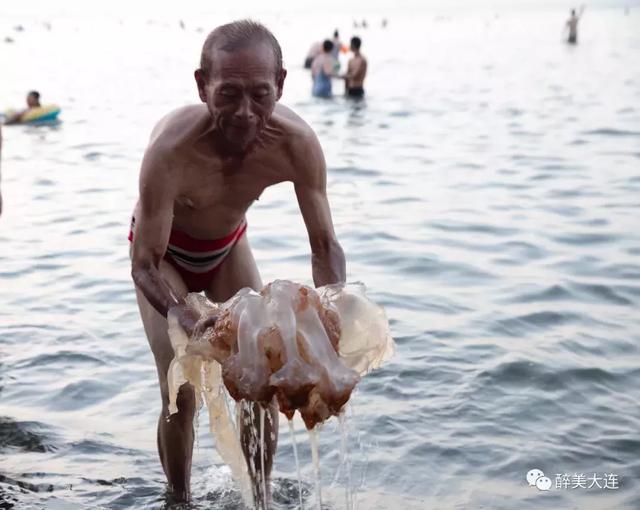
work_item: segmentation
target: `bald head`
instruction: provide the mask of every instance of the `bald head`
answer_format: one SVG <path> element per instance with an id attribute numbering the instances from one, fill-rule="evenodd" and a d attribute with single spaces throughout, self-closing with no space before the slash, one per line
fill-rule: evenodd
<path id="1" fill-rule="evenodd" d="M 215 57 L 215 52 L 219 50 L 227 52 L 231 52 L 235 50 L 244 49 L 254 44 L 265 43 L 271 47 L 275 61 L 274 71 L 276 78 L 280 75 L 283 68 L 281 47 L 273 34 L 263 25 L 257 22 L 249 20 L 241 20 L 220 26 L 213 30 L 208 36 L 203 46 L 201 56 L 200 67 L 208 77 L 212 68 L 212 62 Z"/>

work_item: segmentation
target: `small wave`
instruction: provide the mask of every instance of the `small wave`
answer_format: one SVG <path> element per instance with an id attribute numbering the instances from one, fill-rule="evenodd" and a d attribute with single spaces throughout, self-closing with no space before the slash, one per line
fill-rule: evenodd
<path id="1" fill-rule="evenodd" d="M 612 243 L 620 239 L 618 236 L 611 234 L 587 233 L 574 233 L 570 234 L 552 237 L 554 241 L 561 243 L 576 245 L 589 245 L 607 243 Z"/>
<path id="2" fill-rule="evenodd" d="M 135 457 L 140 453 L 138 451 L 123 447 L 118 446 L 110 442 L 102 441 L 94 439 L 85 439 L 80 441 L 71 443 L 71 452 L 77 455 L 93 455 L 100 454 L 119 455 Z"/>
<path id="3" fill-rule="evenodd" d="M 469 284 L 496 278 L 496 276 L 488 272 L 482 270 L 470 264 L 462 263 L 445 262 L 429 257 L 406 257 L 390 252 L 382 252 L 378 254 L 367 253 L 363 255 L 364 259 L 367 263 L 390 267 L 396 267 L 396 271 L 410 275 L 428 275 L 432 278 L 446 281 L 448 285 L 452 286 Z"/>
<path id="4" fill-rule="evenodd" d="M 360 168 L 356 167 L 338 167 L 330 170 L 338 173 L 343 174 L 351 175 L 361 177 L 371 177 L 380 176 L 381 174 L 379 171 L 371 169 Z"/>
<path id="5" fill-rule="evenodd" d="M 581 134 L 590 135 L 615 136 L 616 137 L 640 137 L 640 131 L 636 131 L 626 130 L 611 128 L 602 128 L 598 129 L 592 130 L 582 132 Z"/>
<path id="6" fill-rule="evenodd" d="M 49 442 L 47 436 L 44 432 L 46 429 L 43 424 L 36 422 L 16 421 L 8 417 L 0 417 L 0 452 L 8 447 L 15 448 L 28 452 L 39 452 L 41 453 L 53 451 L 57 448 Z"/>
<path id="7" fill-rule="evenodd" d="M 18 368 L 47 367 L 47 369 L 53 369 L 54 367 L 67 366 L 72 366 L 89 365 L 98 366 L 105 365 L 104 361 L 89 355 L 77 352 L 63 350 L 58 352 L 42 354 L 29 358 L 22 362 L 17 362 L 14 366 Z"/>
<path id="8" fill-rule="evenodd" d="M 506 302 L 527 303 L 531 303 L 551 301 L 581 301 L 591 303 L 604 303 L 616 305 L 633 305 L 632 301 L 621 295 L 613 287 L 602 284 L 586 284 L 570 282 L 564 285 L 555 284 L 544 289 L 532 292 L 521 293 L 515 296 L 511 295 L 504 299 Z"/>
<path id="9" fill-rule="evenodd" d="M 106 155 L 104 153 L 97 151 L 92 151 L 82 155 L 82 157 L 86 160 L 91 161 L 95 161 Z"/>
<path id="10" fill-rule="evenodd" d="M 430 222 L 429 225 L 432 228 L 452 232 L 463 232 L 489 234 L 499 236 L 509 236 L 517 234 L 518 230 L 514 228 L 504 227 L 500 227 L 488 224 L 478 224 L 455 222 L 450 221 L 448 222 Z"/>
<path id="11" fill-rule="evenodd" d="M 34 493 L 48 492 L 52 492 L 56 489 L 53 484 L 36 484 L 16 479 L 0 474 L 0 482 L 11 486 L 20 488 L 20 493 L 27 491 Z M 8 506 L 4 506 L 4 503 L 8 503 L 9 501 L 4 499 L 2 492 L 0 490 L 0 508 L 5 509 L 13 508 L 13 505 Z M 14 502 L 18 503 L 18 499 L 14 499 Z"/>
<path id="12" fill-rule="evenodd" d="M 577 294 L 581 295 L 589 301 L 602 302 L 617 305 L 631 305 L 634 303 L 618 293 L 610 286 L 602 284 L 593 284 L 571 283 L 571 287 L 575 290 Z"/>
<path id="13" fill-rule="evenodd" d="M 521 294 L 514 297 L 510 296 L 504 300 L 508 302 L 525 303 L 529 303 L 560 300 L 571 300 L 574 296 L 564 287 L 556 284 L 546 288 L 546 289 L 540 291 Z"/>
<path id="14" fill-rule="evenodd" d="M 111 398 L 117 393 L 119 389 L 115 383 L 108 383 L 102 379 L 98 380 L 85 380 L 87 379 L 67 384 L 58 394 L 51 398 L 51 407 L 57 410 L 77 410 L 92 406 L 98 403 Z"/>
<path id="15" fill-rule="evenodd" d="M 553 369 L 547 365 L 531 361 L 520 360 L 509 362 L 503 362 L 492 368 L 478 373 L 475 379 L 485 386 L 497 386 L 502 387 L 513 386 L 538 388 L 544 390 L 559 390 L 577 387 L 586 393 L 585 386 L 594 389 L 594 385 L 603 385 L 613 389 L 622 387 L 630 374 L 624 373 L 616 373 L 597 367 L 575 367 L 560 369 Z"/>
<path id="16" fill-rule="evenodd" d="M 522 337 L 528 334 L 555 328 L 570 324 L 598 324 L 598 321 L 586 315 L 577 313 L 546 310 L 513 317 L 505 318 L 495 320 L 490 327 L 491 331 L 497 334 L 513 337 Z"/>

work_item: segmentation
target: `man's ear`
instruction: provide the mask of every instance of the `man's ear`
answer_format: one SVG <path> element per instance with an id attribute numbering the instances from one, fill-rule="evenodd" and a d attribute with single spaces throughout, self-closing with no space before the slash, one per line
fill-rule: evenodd
<path id="1" fill-rule="evenodd" d="M 286 69 L 282 69 L 279 74 L 276 80 L 277 88 L 277 100 L 278 100 L 282 97 L 284 82 L 287 75 L 287 73 Z"/>
<path id="2" fill-rule="evenodd" d="M 206 95 L 206 74 L 204 70 L 199 68 L 195 70 L 194 75 L 197 85 L 199 96 L 202 102 L 206 103 L 207 100 Z"/>

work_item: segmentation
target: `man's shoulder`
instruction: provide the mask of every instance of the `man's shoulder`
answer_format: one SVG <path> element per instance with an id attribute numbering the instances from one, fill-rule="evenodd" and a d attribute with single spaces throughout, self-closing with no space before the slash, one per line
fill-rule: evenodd
<path id="1" fill-rule="evenodd" d="M 315 139 L 315 134 L 310 125 L 290 108 L 278 103 L 272 116 L 272 120 L 277 127 L 284 133 L 284 138 L 288 145 L 298 146 L 302 144 L 308 143 Z"/>
<path id="2" fill-rule="evenodd" d="M 194 136 L 206 124 L 210 117 L 208 110 L 204 104 L 197 104 L 181 107 L 173 110 L 160 119 L 156 124 L 152 131 L 149 142 L 149 148 L 155 151 L 170 152 L 179 147 Z"/>
<path id="3" fill-rule="evenodd" d="M 291 165 L 296 168 L 297 176 L 300 177 L 308 171 L 314 172 L 314 166 L 309 164 L 312 161 L 317 161 L 322 160 L 322 150 L 318 139 L 314 131 L 309 124 L 288 107 L 278 104 L 272 117 L 276 128 L 280 130 L 283 134 L 283 148 Z"/>

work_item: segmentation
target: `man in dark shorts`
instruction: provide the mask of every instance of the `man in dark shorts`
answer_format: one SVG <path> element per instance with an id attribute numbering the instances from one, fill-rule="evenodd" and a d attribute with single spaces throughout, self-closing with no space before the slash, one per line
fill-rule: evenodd
<path id="1" fill-rule="evenodd" d="M 360 37 L 352 37 L 350 44 L 350 49 L 354 55 L 348 62 L 347 72 L 344 76 L 346 88 L 345 92 L 347 97 L 356 98 L 360 98 L 364 97 L 364 90 L 363 85 L 367 70 L 367 59 L 360 53 L 361 41 Z"/>
<path id="2" fill-rule="evenodd" d="M 168 335 L 167 312 L 171 311 L 188 334 L 213 324 L 203 320 L 184 304 L 187 293 L 203 291 L 213 301 L 224 302 L 245 286 L 259 291 L 263 286 L 247 237 L 246 211 L 268 186 L 287 181 L 292 182 L 309 237 L 313 280 L 316 286 L 345 281 L 345 257 L 335 235 L 326 190 L 326 167 L 322 149 L 312 128 L 290 109 L 277 103 L 281 96 L 286 75 L 279 43 L 268 29 L 254 21 L 239 21 L 216 28 L 206 39 L 195 79 L 202 104 L 186 106 L 169 113 L 154 128 L 142 164 L 140 175 L 140 193 L 130 233 L 132 270 L 140 313 L 157 368 L 162 403 L 157 440 L 161 462 L 171 490 L 178 500 L 189 499 L 195 401 L 193 386 L 185 384 L 180 388 L 177 398 L 178 413 L 168 416 L 167 370 L 174 354 Z M 270 407 L 264 431 L 260 431 L 258 406 L 239 419 L 241 441 L 247 462 L 255 463 L 257 474 L 263 469 L 260 453 L 250 451 L 250 442 L 255 430 L 265 439 L 265 470 L 268 479 L 277 442 L 278 410 L 274 401 Z M 254 480 L 254 493 L 258 498 L 261 493 L 258 481 Z"/>
<path id="3" fill-rule="evenodd" d="M 570 17 L 566 23 L 566 27 L 568 31 L 568 37 L 567 42 L 570 44 L 577 44 L 577 26 L 580 19 L 584 11 L 584 7 L 582 7 L 577 15 L 575 9 L 572 9 Z"/>

